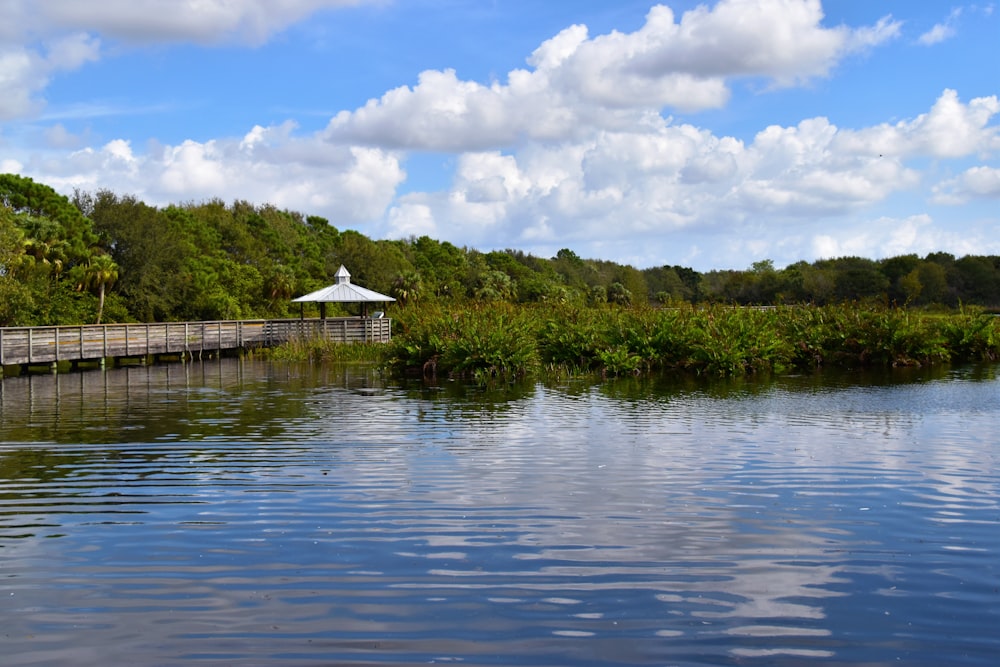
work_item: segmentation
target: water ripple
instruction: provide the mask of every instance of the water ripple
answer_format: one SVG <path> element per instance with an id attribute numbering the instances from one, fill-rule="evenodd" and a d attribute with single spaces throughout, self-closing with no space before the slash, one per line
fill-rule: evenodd
<path id="1" fill-rule="evenodd" d="M 406 664 L 438 662 L 478 665 L 768 664 L 992 664 L 999 649 L 1000 488 L 995 433 L 998 382 L 956 377 L 860 387 L 791 379 L 760 386 L 632 388 L 630 383 L 519 388 L 510 395 L 454 386 L 438 390 L 381 383 L 370 373 L 227 362 L 4 381 L 0 406 L 4 435 L 0 448 L 0 603 L 6 661 L 10 665 L 184 664 Z"/>

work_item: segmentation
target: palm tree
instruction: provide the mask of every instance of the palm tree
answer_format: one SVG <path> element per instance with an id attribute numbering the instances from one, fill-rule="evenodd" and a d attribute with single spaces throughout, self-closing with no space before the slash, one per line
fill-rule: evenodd
<path id="1" fill-rule="evenodd" d="M 404 305 L 409 302 L 416 301 L 419 297 L 423 288 L 422 279 L 419 273 L 415 271 L 408 271 L 400 274 L 394 279 L 391 289 L 391 294 L 399 300 Z"/>
<path id="2" fill-rule="evenodd" d="M 99 254 L 90 258 L 85 268 L 83 288 L 98 289 L 99 303 L 96 324 L 100 324 L 104 308 L 106 288 L 114 284 L 119 276 L 119 268 L 110 256 L 105 254 Z"/>
<path id="3" fill-rule="evenodd" d="M 607 298 L 608 302 L 626 306 L 631 304 L 632 298 L 632 293 L 621 282 L 614 282 L 608 287 L 607 294 Z"/>
<path id="4" fill-rule="evenodd" d="M 487 270 L 479 277 L 478 284 L 474 294 L 477 299 L 488 301 L 513 300 L 516 296 L 516 284 L 505 271 L 495 270 Z"/>
<path id="5" fill-rule="evenodd" d="M 67 261 L 67 243 L 60 239 L 54 239 L 44 240 L 36 238 L 27 238 L 23 242 L 25 254 L 34 258 L 34 262 L 40 262 L 51 270 L 54 279 L 58 280 Z"/>
<path id="6" fill-rule="evenodd" d="M 279 264 L 274 267 L 271 278 L 269 282 L 268 295 L 272 303 L 282 300 L 286 300 L 290 298 L 294 292 L 295 288 L 296 278 L 294 271 L 286 265 Z"/>

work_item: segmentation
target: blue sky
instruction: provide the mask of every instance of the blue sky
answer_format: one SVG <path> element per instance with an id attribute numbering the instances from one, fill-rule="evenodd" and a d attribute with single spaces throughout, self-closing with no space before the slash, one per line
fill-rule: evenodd
<path id="1" fill-rule="evenodd" d="M 852 255 L 876 258 L 907 253 L 1000 254 L 1000 9 L 991 2 L 762 0 L 695 2 L 469 0 L 106 0 L 97 4 L 68 0 L 0 0 L 7 21 L 0 28 L 0 172 L 20 173 L 63 191 L 108 189 L 159 205 L 217 198 L 265 203 L 327 218 L 339 229 L 355 229 L 375 239 L 425 235 L 482 250 L 513 248 L 546 257 L 568 247 L 581 256 L 647 267 L 678 264 L 706 270 Z"/>

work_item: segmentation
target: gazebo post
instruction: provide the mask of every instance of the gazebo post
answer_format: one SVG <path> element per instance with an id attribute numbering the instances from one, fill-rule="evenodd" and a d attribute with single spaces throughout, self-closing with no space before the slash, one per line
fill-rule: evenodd
<path id="1" fill-rule="evenodd" d="M 320 319 L 326 319 L 326 302 L 320 302 Z"/>

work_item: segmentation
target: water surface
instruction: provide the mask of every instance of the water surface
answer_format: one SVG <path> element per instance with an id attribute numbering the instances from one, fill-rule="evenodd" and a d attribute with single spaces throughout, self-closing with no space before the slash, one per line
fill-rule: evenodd
<path id="1" fill-rule="evenodd" d="M 436 387 L 388 383 L 364 367 L 322 367 L 225 360 L 4 379 L 0 393 L 0 640 L 4 665 L 369 665 L 441 663 L 471 665 L 993 665 L 1000 654 L 1000 477 L 997 471 L 1000 381 L 996 367 L 866 376 L 791 377 L 767 381 L 630 380 L 484 389 L 445 382 Z"/>

